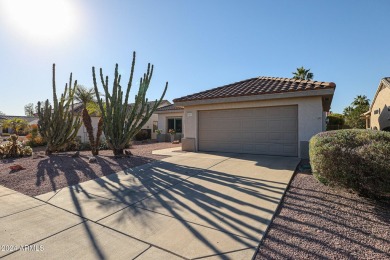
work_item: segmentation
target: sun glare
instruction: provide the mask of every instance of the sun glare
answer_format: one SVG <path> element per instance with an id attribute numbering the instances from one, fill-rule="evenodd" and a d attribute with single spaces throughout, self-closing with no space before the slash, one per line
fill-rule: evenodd
<path id="1" fill-rule="evenodd" d="M 27 39 L 42 42 L 52 42 L 62 40 L 66 37 L 69 37 L 75 29 L 77 22 L 74 7 L 71 1 L 67 0 L 2 0 L 0 3 L 0 7 L 3 18 L 6 19 L 6 23 L 10 28 L 13 31 L 27 37 Z"/>

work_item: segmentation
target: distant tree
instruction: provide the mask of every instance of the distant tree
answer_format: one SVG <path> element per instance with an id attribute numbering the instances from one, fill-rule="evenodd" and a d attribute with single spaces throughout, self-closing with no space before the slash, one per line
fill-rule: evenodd
<path id="1" fill-rule="evenodd" d="M 365 121 L 361 116 L 361 115 L 369 110 L 370 104 L 370 100 L 364 95 L 358 95 L 353 101 L 350 106 L 346 107 L 343 112 L 343 113 L 345 117 L 345 124 L 352 128 L 358 128 L 363 129 L 367 126 L 365 126 Z"/>
<path id="2" fill-rule="evenodd" d="M 333 113 L 329 115 L 328 116 L 327 131 L 332 130 L 334 130 L 343 129 L 345 122 L 345 118 L 343 114 Z"/>
<path id="3" fill-rule="evenodd" d="M 34 104 L 32 103 L 28 103 L 28 104 L 24 106 L 25 114 L 27 116 L 34 116 Z"/>
<path id="4" fill-rule="evenodd" d="M 357 106 L 362 106 L 366 107 L 370 105 L 369 102 L 369 98 L 368 100 L 367 96 L 363 95 L 358 95 L 354 100 L 352 103 L 352 105 L 356 107 Z"/>
<path id="5" fill-rule="evenodd" d="M 314 74 L 310 72 L 310 69 L 306 69 L 302 66 L 303 67 L 297 68 L 297 71 L 292 73 L 294 75 L 293 78 L 295 79 L 308 80 L 312 80 L 314 76 Z"/>
<path id="6" fill-rule="evenodd" d="M 0 112 L 0 115 L 4 115 L 6 114 L 1 111 Z"/>
<path id="7" fill-rule="evenodd" d="M 2 127 L 4 128 L 8 128 L 12 129 L 12 132 L 16 134 L 22 131 L 25 131 L 28 127 L 28 123 L 26 120 L 18 118 L 14 118 L 12 119 L 3 120 L 2 123 Z"/>

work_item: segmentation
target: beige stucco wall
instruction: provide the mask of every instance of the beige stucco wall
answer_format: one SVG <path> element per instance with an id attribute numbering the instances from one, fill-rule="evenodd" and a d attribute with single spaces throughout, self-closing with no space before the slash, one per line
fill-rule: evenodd
<path id="1" fill-rule="evenodd" d="M 153 122 L 156 121 L 157 123 L 158 119 L 158 115 L 156 114 L 152 114 L 152 116 L 150 118 L 142 128 L 145 129 L 151 129 L 152 133 L 151 132 L 151 137 L 152 139 L 156 139 L 156 133 L 153 132 Z"/>
<path id="2" fill-rule="evenodd" d="M 377 130 L 381 130 L 385 128 L 390 126 L 390 112 L 388 111 L 388 107 L 390 107 L 390 88 L 386 87 L 383 87 L 381 91 L 379 91 L 379 92 L 373 104 L 372 103 L 370 122 L 371 129 L 374 129 L 375 126 Z M 378 114 L 373 113 L 377 110 L 378 110 Z"/>
<path id="3" fill-rule="evenodd" d="M 89 142 L 89 140 L 88 136 L 87 131 L 83 123 L 79 130 L 77 136 L 82 140 L 80 141 L 84 143 Z M 92 126 L 94 131 L 94 136 L 96 136 L 98 121 L 99 123 L 99 117 L 91 117 Z M 104 136 L 104 134 L 101 135 Z M 80 119 L 82 120 L 81 117 Z"/>
<path id="4" fill-rule="evenodd" d="M 322 107 L 322 98 L 318 96 L 316 97 L 306 97 L 270 100 L 254 101 L 229 103 L 213 104 L 207 105 L 189 106 L 185 106 L 183 118 L 184 132 L 184 138 L 195 138 L 196 149 L 198 149 L 198 144 L 197 140 L 198 134 L 198 111 L 203 110 L 228 109 L 241 108 L 274 106 L 293 105 L 298 105 L 298 154 L 301 154 L 300 142 L 305 141 L 309 141 L 312 136 L 324 130 L 325 129 L 324 120 L 324 115 Z M 159 126 L 160 124 L 160 118 L 159 120 Z"/>
<path id="5" fill-rule="evenodd" d="M 159 112 L 158 117 L 158 129 L 162 130 L 162 134 L 166 134 L 168 130 L 167 127 L 167 119 L 170 118 L 181 118 L 183 117 L 183 113 L 182 111 L 180 112 L 167 112 L 165 113 Z M 183 122 L 183 132 L 185 131 L 186 127 L 184 121 Z"/>

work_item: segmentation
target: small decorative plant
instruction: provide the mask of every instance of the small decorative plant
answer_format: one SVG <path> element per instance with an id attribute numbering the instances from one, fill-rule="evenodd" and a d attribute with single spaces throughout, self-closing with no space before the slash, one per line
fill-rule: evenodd
<path id="1" fill-rule="evenodd" d="M 156 131 L 155 129 L 156 134 L 158 135 L 162 134 L 162 130 L 161 129 L 157 129 Z"/>
<path id="2" fill-rule="evenodd" d="M 32 154 L 32 148 L 29 146 L 24 146 L 22 142 L 18 141 L 18 136 L 16 135 L 11 135 L 11 136 L 8 140 L 8 141 L 0 145 L 0 158 L 13 158 L 27 156 L 31 156 Z"/>
<path id="3" fill-rule="evenodd" d="M 172 135 L 175 135 L 176 131 L 173 129 L 169 129 L 168 133 Z"/>

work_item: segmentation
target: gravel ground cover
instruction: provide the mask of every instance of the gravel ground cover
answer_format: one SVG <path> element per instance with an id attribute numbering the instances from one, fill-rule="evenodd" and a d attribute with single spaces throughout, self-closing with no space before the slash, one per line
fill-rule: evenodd
<path id="1" fill-rule="evenodd" d="M 390 259 L 390 201 L 375 202 L 344 190 L 339 190 L 325 186 L 317 181 L 310 173 L 301 172 L 296 174 L 273 221 L 256 257 L 257 260 L 264 259 Z"/>
<path id="2" fill-rule="evenodd" d="M 6 159 L 0 160 L 0 185 L 4 186 L 30 196 L 34 196 L 42 194 L 65 187 L 114 173 L 123 170 L 165 158 L 166 156 L 153 155 L 151 151 L 155 150 L 179 146 L 182 144 L 160 143 L 134 144 L 130 150 L 133 155 L 129 157 L 119 158 L 114 157 L 111 150 L 101 150 L 96 163 L 89 163 L 90 151 L 84 151 L 80 152 L 80 156 L 75 158 L 71 157 L 74 152 L 68 152 L 55 154 L 41 158 L 34 159 L 31 157 L 12 159 Z M 20 165 L 25 169 L 18 171 L 12 171 L 9 167 L 13 165 Z M 39 148 L 34 151 L 44 151 L 44 148 Z"/>

